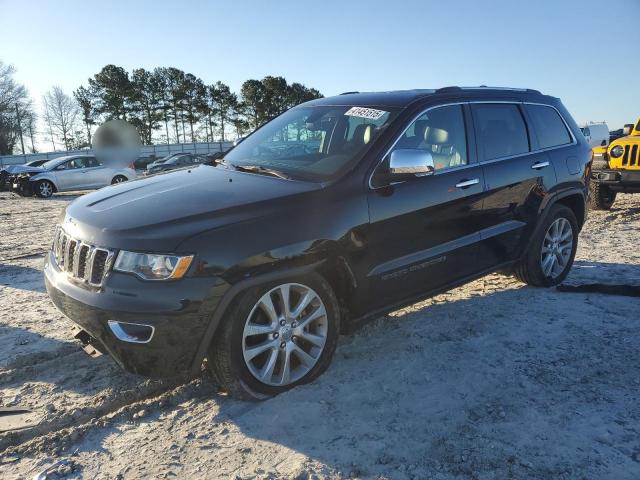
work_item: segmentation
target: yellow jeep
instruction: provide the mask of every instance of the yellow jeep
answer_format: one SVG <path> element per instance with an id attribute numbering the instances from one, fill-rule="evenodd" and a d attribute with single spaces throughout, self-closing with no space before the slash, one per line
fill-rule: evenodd
<path id="1" fill-rule="evenodd" d="M 615 140 L 606 147 L 593 147 L 593 159 L 590 189 L 590 207 L 599 210 L 607 210 L 611 208 L 618 192 L 640 193 L 640 118 L 635 125 L 629 124 L 624 127 L 624 136 Z"/>

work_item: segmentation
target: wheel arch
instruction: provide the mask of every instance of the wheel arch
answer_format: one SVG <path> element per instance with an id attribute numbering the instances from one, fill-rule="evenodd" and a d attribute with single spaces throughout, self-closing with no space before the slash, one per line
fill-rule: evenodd
<path id="1" fill-rule="evenodd" d="M 571 193 L 556 200 L 555 204 L 561 204 L 566 206 L 570 208 L 574 213 L 578 221 L 578 225 L 581 230 L 586 220 L 586 205 L 584 195 L 580 193 Z"/>
<path id="2" fill-rule="evenodd" d="M 283 267 L 267 273 L 251 276 L 231 285 L 222 296 L 216 306 L 211 315 L 202 339 L 198 347 L 192 364 L 191 373 L 196 376 L 199 372 L 203 361 L 207 354 L 207 350 L 209 346 L 218 332 L 222 322 L 223 316 L 233 300 L 238 294 L 247 289 L 263 283 L 271 282 L 286 278 L 304 275 L 312 272 L 321 274 L 321 268 L 325 261 L 325 259 L 308 264 L 297 266 Z M 327 279 L 332 287 L 331 282 Z"/>
<path id="3" fill-rule="evenodd" d="M 553 194 L 541 209 L 536 225 L 529 238 L 521 254 L 525 256 L 535 236 L 542 227 L 546 218 L 554 205 L 562 205 L 567 207 L 572 210 L 578 222 L 579 231 L 583 226 L 587 216 L 586 197 L 583 188 L 572 188 Z"/>
<path id="4" fill-rule="evenodd" d="M 121 172 L 118 172 L 114 173 L 111 179 L 111 184 L 113 184 L 115 179 L 119 177 L 122 177 L 126 180 L 124 181 L 129 181 L 130 179 L 127 175 Z"/>
<path id="5" fill-rule="evenodd" d="M 56 183 L 55 179 L 48 175 L 41 176 L 40 174 L 29 179 L 31 183 L 35 186 L 38 182 L 43 181 L 45 180 L 50 182 L 53 186 L 53 189 L 54 193 L 59 192 L 59 189 Z"/>

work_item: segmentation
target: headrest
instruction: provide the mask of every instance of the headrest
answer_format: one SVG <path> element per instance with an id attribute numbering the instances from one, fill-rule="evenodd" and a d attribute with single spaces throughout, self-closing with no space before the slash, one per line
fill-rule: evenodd
<path id="1" fill-rule="evenodd" d="M 449 135 L 447 131 L 439 128 L 432 127 L 428 130 L 426 142 L 432 145 L 438 145 L 447 144 L 449 139 Z"/>
<path id="2" fill-rule="evenodd" d="M 374 125 L 370 124 L 362 124 L 356 126 L 353 137 L 353 141 L 358 144 L 365 145 L 369 143 L 372 140 L 374 132 Z"/>
<path id="3" fill-rule="evenodd" d="M 422 140 L 426 140 L 427 132 L 427 130 L 429 126 L 429 121 L 427 120 L 417 120 L 414 124 L 414 135 L 422 141 Z"/>

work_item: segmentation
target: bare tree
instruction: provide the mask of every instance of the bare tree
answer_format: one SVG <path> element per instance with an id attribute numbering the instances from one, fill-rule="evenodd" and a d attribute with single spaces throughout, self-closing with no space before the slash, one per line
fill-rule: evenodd
<path id="1" fill-rule="evenodd" d="M 0 155 L 11 154 L 19 139 L 22 132 L 23 124 L 22 112 L 24 111 L 24 106 L 28 101 L 28 93 L 24 86 L 17 83 L 13 78 L 14 68 L 0 61 Z"/>
<path id="2" fill-rule="evenodd" d="M 64 147 L 67 151 L 72 148 L 74 131 L 78 130 L 78 125 L 81 113 L 77 103 L 75 99 L 65 93 L 59 86 L 54 86 L 51 90 L 44 95 L 43 100 L 45 119 L 49 125 L 51 135 L 56 137 L 63 142 Z"/>

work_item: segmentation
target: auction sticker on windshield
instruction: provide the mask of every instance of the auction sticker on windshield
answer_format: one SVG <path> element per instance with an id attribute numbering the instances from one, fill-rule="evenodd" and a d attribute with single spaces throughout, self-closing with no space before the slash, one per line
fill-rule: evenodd
<path id="1" fill-rule="evenodd" d="M 361 107 L 351 107 L 344 115 L 370 119 L 377 120 L 387 113 L 386 111 L 369 108 Z"/>

